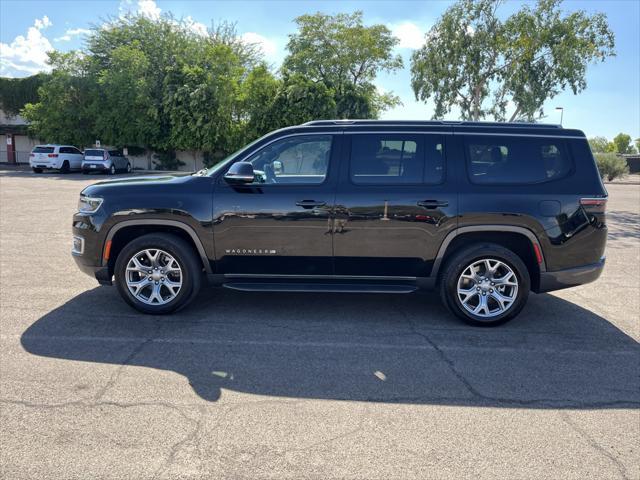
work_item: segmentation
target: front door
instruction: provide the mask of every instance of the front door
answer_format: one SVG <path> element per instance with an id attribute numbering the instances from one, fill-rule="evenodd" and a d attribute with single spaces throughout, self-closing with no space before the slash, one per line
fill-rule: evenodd
<path id="1" fill-rule="evenodd" d="M 345 133 L 345 154 L 336 196 L 336 210 L 334 244 L 335 275 L 402 277 L 429 277 L 437 251 L 445 236 L 456 227 L 457 194 L 447 181 L 445 146 L 447 135 L 441 134 L 391 132 L 387 133 Z"/>
<path id="2" fill-rule="evenodd" d="M 338 134 L 303 134 L 283 137 L 267 144 L 243 161 L 251 162 L 256 174 L 254 183 L 246 185 L 230 185 L 220 178 L 214 193 L 214 238 L 216 254 L 216 272 L 230 275 L 287 275 L 310 276 L 332 275 L 333 270 L 331 226 L 337 174 L 336 170 Z"/>

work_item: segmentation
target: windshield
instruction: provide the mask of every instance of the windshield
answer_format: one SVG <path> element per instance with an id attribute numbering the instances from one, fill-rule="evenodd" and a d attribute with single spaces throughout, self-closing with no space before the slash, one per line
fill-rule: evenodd
<path id="1" fill-rule="evenodd" d="M 267 135 L 259 138 L 226 157 L 214 165 L 203 172 L 203 176 L 211 176 L 217 172 L 226 165 L 229 161 L 238 156 L 261 140 L 267 136 Z"/>

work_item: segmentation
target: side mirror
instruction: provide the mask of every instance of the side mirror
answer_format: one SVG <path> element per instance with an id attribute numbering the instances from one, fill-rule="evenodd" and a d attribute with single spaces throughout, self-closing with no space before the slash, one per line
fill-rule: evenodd
<path id="1" fill-rule="evenodd" d="M 255 177 L 254 170 L 252 164 L 247 162 L 237 162 L 232 165 L 224 176 L 224 178 L 228 183 L 233 184 L 247 184 L 253 182 Z"/>

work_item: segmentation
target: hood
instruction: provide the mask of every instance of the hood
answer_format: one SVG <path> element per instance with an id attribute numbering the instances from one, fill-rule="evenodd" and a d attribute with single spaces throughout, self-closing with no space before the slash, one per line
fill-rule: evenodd
<path id="1" fill-rule="evenodd" d="M 159 175 L 127 177 L 98 182 L 87 187 L 81 192 L 83 195 L 96 196 L 127 191 L 177 187 L 191 182 L 196 178 L 188 173 L 183 174 Z"/>

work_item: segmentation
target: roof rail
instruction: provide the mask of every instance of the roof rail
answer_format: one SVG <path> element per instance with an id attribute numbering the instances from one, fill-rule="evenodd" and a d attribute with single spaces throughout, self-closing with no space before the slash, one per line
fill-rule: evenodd
<path id="1" fill-rule="evenodd" d="M 558 124 L 549 124 L 529 122 L 500 122 L 478 121 L 431 120 L 370 120 L 338 119 L 336 120 L 318 120 L 306 122 L 301 126 L 316 126 L 339 125 L 368 125 L 375 124 L 379 125 L 414 126 L 447 125 L 455 126 L 476 127 L 499 126 L 515 128 L 555 128 L 562 129 L 563 127 Z"/>

